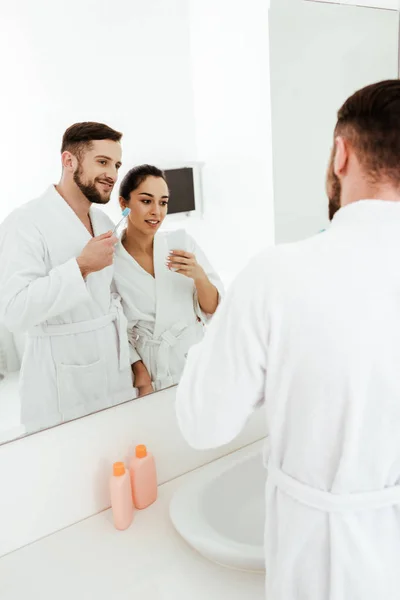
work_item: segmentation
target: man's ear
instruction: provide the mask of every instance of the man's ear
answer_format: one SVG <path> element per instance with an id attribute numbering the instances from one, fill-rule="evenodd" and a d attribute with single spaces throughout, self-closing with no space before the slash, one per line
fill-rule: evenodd
<path id="1" fill-rule="evenodd" d="M 348 162 L 349 157 L 349 153 L 348 142 L 343 137 L 339 136 L 335 139 L 335 147 L 334 167 L 334 171 L 335 175 L 339 177 L 346 169 Z"/>
<path id="2" fill-rule="evenodd" d="M 63 169 L 73 172 L 75 170 L 76 166 L 76 158 L 68 151 L 64 151 L 61 156 L 62 164 Z"/>

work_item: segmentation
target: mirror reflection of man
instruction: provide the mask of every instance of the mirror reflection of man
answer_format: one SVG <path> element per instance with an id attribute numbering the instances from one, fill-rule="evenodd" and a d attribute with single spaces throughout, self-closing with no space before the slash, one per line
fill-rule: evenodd
<path id="1" fill-rule="evenodd" d="M 254 259 L 233 284 L 210 325 L 203 341 L 189 351 L 186 368 L 177 391 L 177 410 L 181 431 L 192 446 L 203 449 L 227 444 L 241 431 L 252 411 L 264 403 L 270 438 L 266 500 L 266 551 L 267 597 L 271 600 L 397 600 L 400 596 L 400 268 L 400 80 L 376 83 L 353 94 L 339 110 L 327 180 L 331 225 L 325 233 L 297 243 L 275 246 Z"/>
<path id="2" fill-rule="evenodd" d="M 0 321 L 12 332 L 26 332 L 27 336 L 20 377 L 21 419 L 28 432 L 84 415 L 131 398 L 133 393 L 125 319 L 118 296 L 112 289 L 114 245 L 116 241 L 112 234 L 113 224 L 106 214 L 96 206 L 108 204 L 121 164 L 121 142 L 122 134 L 101 123 L 86 122 L 73 125 L 64 134 L 61 148 L 62 174 L 59 184 L 50 186 L 42 196 L 25 204 L 12 212 L 0 226 Z"/>

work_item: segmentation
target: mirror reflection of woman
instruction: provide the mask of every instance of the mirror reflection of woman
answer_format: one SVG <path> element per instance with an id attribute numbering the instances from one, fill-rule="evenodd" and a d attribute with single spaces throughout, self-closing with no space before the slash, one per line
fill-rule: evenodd
<path id="1" fill-rule="evenodd" d="M 128 329 L 134 385 L 140 396 L 178 383 L 183 370 L 188 349 L 203 338 L 205 326 L 217 309 L 223 290 L 222 283 L 194 239 L 184 230 L 166 232 L 159 230 L 168 212 L 169 191 L 164 173 L 152 165 L 141 165 L 130 170 L 122 181 L 120 188 L 120 209 L 128 207 L 131 211 L 127 219 L 127 226 L 116 249 L 115 258 L 115 281 L 129 324 Z"/>

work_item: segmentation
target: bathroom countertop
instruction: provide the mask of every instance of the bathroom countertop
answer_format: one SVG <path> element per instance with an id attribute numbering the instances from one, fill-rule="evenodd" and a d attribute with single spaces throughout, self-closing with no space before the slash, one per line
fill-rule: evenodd
<path id="1" fill-rule="evenodd" d="M 195 472 L 182 476 L 159 487 L 159 497 L 156 503 L 144 511 L 136 511 L 132 525 L 128 530 L 121 532 L 114 530 L 110 509 L 0 558 L 0 600 L 55 600 L 187 600 L 264 600 L 264 575 L 230 570 L 210 562 L 189 547 L 176 532 L 169 519 L 169 502 L 175 490 L 192 476 Z M 262 446 L 259 441 L 234 453 L 236 459 Z M 216 468 L 225 461 L 233 460 L 231 454 L 199 469 L 203 470 Z"/>

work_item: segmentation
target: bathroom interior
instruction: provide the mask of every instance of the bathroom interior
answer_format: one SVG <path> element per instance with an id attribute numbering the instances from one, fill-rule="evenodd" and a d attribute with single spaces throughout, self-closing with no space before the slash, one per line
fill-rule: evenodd
<path id="1" fill-rule="evenodd" d="M 167 170 L 190 169 L 194 184 L 190 201 L 168 215 L 163 226 L 171 231 L 182 227 L 197 239 L 226 287 L 257 252 L 270 245 L 300 240 L 318 233 L 328 225 L 325 179 L 337 109 L 353 91 L 370 83 L 399 77 L 399 5 L 397 0 L 359 0 L 333 3 L 323 0 L 253 0 L 246 4 L 224 0 L 147 0 L 119 0 L 112 4 L 91 0 L 70 0 L 67 6 L 45 0 L 18 0 L 0 7 L 0 55 L 3 89 L 0 100 L 3 115 L 1 153 L 4 174 L 0 222 L 15 208 L 33 198 L 59 177 L 59 147 L 62 134 L 71 123 L 87 120 L 105 122 L 123 133 L 123 162 L 120 177 L 133 165 L 149 163 Z M 253 414 L 240 436 L 222 448 L 205 451 L 192 450 L 180 434 L 175 413 L 175 385 L 69 421 L 30 430 L 21 422 L 18 383 L 25 336 L 11 334 L 0 322 L 0 596 L 1 600 L 89 598 L 165 600 L 264 599 L 265 587 L 263 543 L 265 470 L 263 456 L 268 446 L 268 429 L 262 409 Z M 109 482 L 114 462 L 129 463 L 137 445 L 145 445 L 154 457 L 157 469 L 158 499 L 145 509 L 135 510 L 131 525 L 122 532 L 114 527 Z M 120 217 L 117 193 L 104 210 L 116 224 Z"/>

